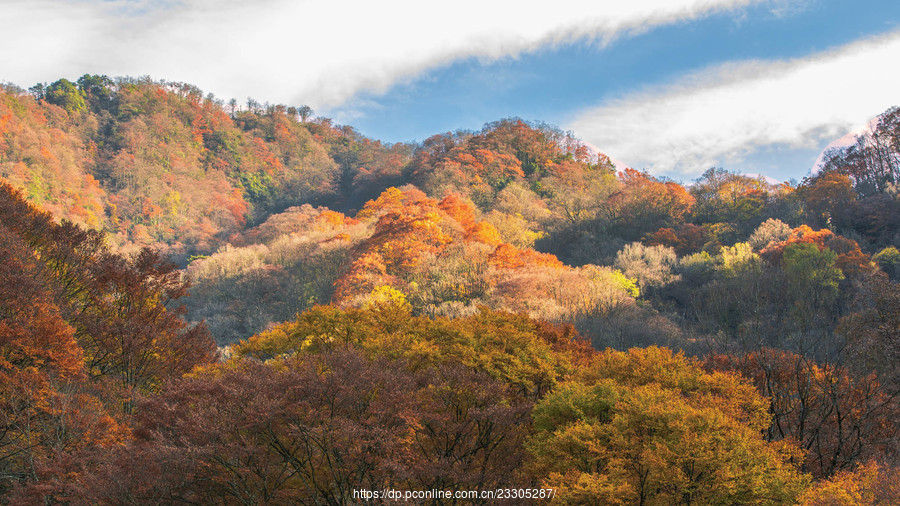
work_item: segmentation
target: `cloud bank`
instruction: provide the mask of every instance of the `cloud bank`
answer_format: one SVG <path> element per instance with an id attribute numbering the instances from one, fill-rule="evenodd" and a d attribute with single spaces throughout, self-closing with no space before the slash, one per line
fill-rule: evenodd
<path id="1" fill-rule="evenodd" d="M 0 0 L 0 32 L 16 49 L 0 52 L 0 79 L 26 86 L 67 76 L 71 79 L 86 73 L 117 75 L 149 75 L 157 79 L 188 82 L 226 98 L 253 96 L 267 101 L 324 108 L 338 106 L 361 92 L 378 93 L 433 68 L 466 58 L 493 59 L 516 56 L 547 46 L 588 39 L 601 44 L 657 26 L 691 20 L 760 3 L 779 3 L 761 0 L 632 0 L 628 2 L 598 2 L 594 0 L 559 0 L 551 4 L 544 2 L 461 0 L 439 5 L 410 0 L 257 0 L 252 2 L 229 0 Z"/>
<path id="2" fill-rule="evenodd" d="M 746 61 L 719 65 L 686 77 L 677 82 L 640 91 L 583 112 L 566 126 L 586 140 L 621 159 L 631 166 L 659 172 L 696 176 L 711 166 L 722 165 L 732 168 L 753 153 L 766 148 L 814 148 L 863 124 L 897 102 L 900 76 L 893 67 L 900 58 L 900 31 L 888 35 L 861 41 L 827 52 L 800 59 L 784 61 Z"/>

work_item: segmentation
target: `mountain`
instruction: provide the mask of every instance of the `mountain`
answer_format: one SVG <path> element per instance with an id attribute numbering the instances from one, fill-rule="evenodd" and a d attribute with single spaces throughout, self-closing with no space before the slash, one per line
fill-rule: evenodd
<path id="1" fill-rule="evenodd" d="M 104 76 L 85 76 L 76 83 L 62 80 L 29 93 L 7 86 L 0 94 L 0 175 L 27 192 L 29 200 L 57 215 L 95 229 L 107 230 L 116 246 L 133 249 L 148 245 L 162 248 L 183 262 L 191 255 L 212 252 L 247 225 L 261 221 L 270 214 L 303 203 L 340 205 L 369 198 L 369 184 L 395 176 L 408 153 L 403 146 L 385 146 L 361 137 L 350 128 L 333 127 L 327 119 L 308 125 L 295 107 L 264 106 L 251 102 L 246 109 L 225 104 L 189 85 L 137 79 L 110 80 Z M 366 163 L 365 176 L 354 182 L 361 164 Z"/>
<path id="2" fill-rule="evenodd" d="M 0 502 L 13 504 L 356 503 L 382 491 L 550 490 L 566 503 L 815 503 L 856 484 L 895 503 L 888 486 L 899 473 L 888 458 L 898 453 L 900 296 L 900 112 L 893 108 L 880 118 L 874 133 L 830 157 L 818 173 L 795 186 L 712 167 L 688 186 L 615 164 L 607 155 L 550 125 L 507 117 L 478 130 L 439 133 L 417 144 L 385 144 L 295 106 L 224 103 L 190 85 L 88 75 L 25 91 L 8 85 L 0 93 L 0 430 Z"/>

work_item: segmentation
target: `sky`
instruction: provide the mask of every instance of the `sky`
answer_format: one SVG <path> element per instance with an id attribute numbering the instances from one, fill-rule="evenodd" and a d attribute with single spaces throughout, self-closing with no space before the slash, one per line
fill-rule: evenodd
<path id="1" fill-rule="evenodd" d="M 788 180 L 805 178 L 828 143 L 862 128 L 874 117 L 900 102 L 900 2 L 884 0 L 556 0 L 552 2 L 461 0 L 441 3 L 399 0 L 0 0 L 0 33 L 5 34 L 0 59 L 0 79 L 25 88 L 64 77 L 73 80 L 86 73 L 114 76 L 142 76 L 192 84 L 221 98 L 307 106 L 339 123 L 353 126 L 364 135 L 387 142 L 421 141 L 438 132 L 481 129 L 486 122 L 512 117 L 556 125 L 626 165 L 687 183 L 712 166 Z"/>

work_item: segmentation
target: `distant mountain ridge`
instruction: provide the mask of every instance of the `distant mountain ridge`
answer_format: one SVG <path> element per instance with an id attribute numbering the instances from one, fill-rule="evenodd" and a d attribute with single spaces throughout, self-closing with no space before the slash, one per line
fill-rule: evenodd
<path id="1" fill-rule="evenodd" d="M 65 79 L 27 91 L 7 85 L 0 93 L 0 175 L 26 192 L 28 199 L 58 216 L 95 229 L 107 230 L 113 243 L 129 249 L 148 244 L 163 248 L 183 262 L 192 255 L 211 253 L 245 229 L 282 210 L 303 204 L 324 205 L 339 211 L 356 211 L 387 188 L 412 182 L 438 195 L 452 188 L 435 180 L 438 173 L 462 193 L 492 194 L 516 179 L 533 182 L 555 177 L 578 166 L 608 167 L 608 157 L 553 127 L 513 120 L 490 123 L 482 133 L 440 134 L 418 145 L 386 144 L 362 136 L 351 127 L 335 125 L 328 118 L 314 118 L 308 106 L 262 105 L 251 99 L 244 105 L 223 102 L 188 84 L 126 78 L 113 80 L 106 77 L 85 75 L 73 83 Z"/>
<path id="2" fill-rule="evenodd" d="M 0 92 L 0 175 L 25 191 L 31 201 L 56 214 L 92 228 L 108 230 L 113 241 L 121 245 L 162 245 L 179 257 L 212 251 L 246 226 L 293 205 L 305 203 L 337 205 L 352 199 L 360 204 L 378 193 L 370 186 L 385 187 L 392 181 L 378 182 L 396 176 L 412 152 L 406 145 L 388 146 L 359 136 L 352 128 L 333 126 L 328 119 L 311 120 L 304 107 L 263 106 L 251 99 L 245 108 L 222 102 L 190 85 L 129 78 L 114 81 L 103 76 L 85 76 L 73 83 L 63 79 L 51 85 L 32 88 L 30 93 L 8 86 Z"/>

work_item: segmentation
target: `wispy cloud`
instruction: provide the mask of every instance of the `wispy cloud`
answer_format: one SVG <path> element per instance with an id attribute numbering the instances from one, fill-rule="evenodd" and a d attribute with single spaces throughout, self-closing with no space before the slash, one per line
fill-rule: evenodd
<path id="1" fill-rule="evenodd" d="M 494 59 L 517 56 L 546 46 L 587 39 L 600 44 L 661 25 L 685 21 L 772 0 L 633 0 L 626 2 L 598 2 L 594 0 L 558 0 L 551 5 L 544 2 L 461 0 L 438 5 L 414 0 L 259 0 L 251 2 L 230 0 L 155 1 L 151 0 L 1 0 L 0 31 L 9 45 L 14 40 L 15 49 L 0 53 L 0 78 L 24 86 L 88 72 L 115 75 L 144 75 L 192 83 L 225 97 L 254 97 L 270 101 L 326 107 L 337 106 L 360 92 L 378 93 L 433 68 L 466 58 Z"/>
<path id="2" fill-rule="evenodd" d="M 640 91 L 583 112 L 567 126 L 580 136 L 633 166 L 663 172 L 694 176 L 713 165 L 736 165 L 753 153 L 766 148 L 813 148 L 825 141 L 842 135 L 899 102 L 900 74 L 893 69 L 900 56 L 900 31 L 888 35 L 861 41 L 827 52 L 796 60 L 782 61 L 745 61 L 721 65 L 687 76 L 678 82 Z"/>

